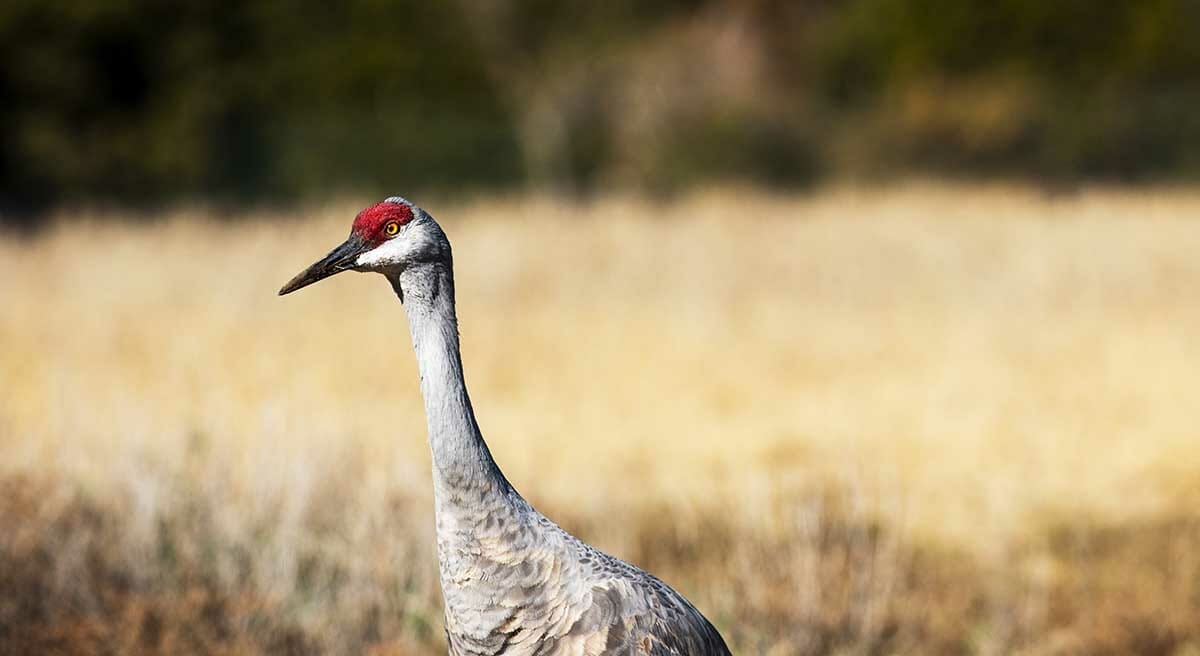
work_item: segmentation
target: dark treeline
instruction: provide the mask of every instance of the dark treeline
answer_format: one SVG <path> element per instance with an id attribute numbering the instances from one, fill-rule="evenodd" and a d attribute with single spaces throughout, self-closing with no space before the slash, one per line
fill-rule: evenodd
<path id="1" fill-rule="evenodd" d="M 1011 176 L 1054 181 L 1089 179 L 1133 181 L 1200 178 L 1200 0 L 755 0 L 716 2 L 680 0 L 566 0 L 422 2 L 249 0 L 244 2 L 8 0 L 0 8 L 0 210 L 10 216 L 77 201 L 140 205 L 197 198 L 229 202 L 278 202 L 341 191 L 373 193 L 530 185 L 578 193 L 612 185 L 664 192 L 715 179 L 740 179 L 794 187 L 830 175 L 886 176 L 902 173 Z"/>

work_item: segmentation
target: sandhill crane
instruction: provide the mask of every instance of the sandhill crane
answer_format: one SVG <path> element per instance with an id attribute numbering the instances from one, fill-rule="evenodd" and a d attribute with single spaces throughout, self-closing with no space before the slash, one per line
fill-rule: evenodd
<path id="1" fill-rule="evenodd" d="M 730 654 L 720 634 L 693 605 L 656 577 L 581 542 L 535 510 L 512 486 L 495 463 L 477 425 L 464 382 L 459 347 L 450 244 L 441 228 L 428 213 L 401 197 L 391 197 L 358 213 L 348 239 L 285 285 L 278 293 L 287 294 L 344 270 L 383 273 L 405 307 L 419 371 L 432 454 L 437 544 L 449 651 L 453 656 L 580 655 L 720 656 Z"/>

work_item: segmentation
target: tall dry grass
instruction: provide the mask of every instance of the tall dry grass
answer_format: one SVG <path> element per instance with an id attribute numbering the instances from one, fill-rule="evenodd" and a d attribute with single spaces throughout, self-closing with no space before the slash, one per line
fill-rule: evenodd
<path id="1" fill-rule="evenodd" d="M 454 241 L 465 365 L 480 421 L 503 469 L 534 504 L 583 537 L 670 580 L 708 613 L 742 654 L 1200 653 L 1200 338 L 1200 194 L 1187 191 L 1087 191 L 1051 198 L 1023 188 L 913 185 L 887 190 L 834 189 L 794 199 L 729 189 L 662 204 L 619 196 L 577 206 L 537 197 L 427 203 Z M 442 646 L 423 417 L 403 312 L 381 278 L 345 274 L 284 300 L 273 295 L 281 283 L 343 237 L 358 202 L 312 208 L 299 217 L 262 214 L 233 222 L 186 210 L 138 226 L 113 216 L 68 216 L 44 234 L 0 242 L 0 653 L 438 653 Z"/>

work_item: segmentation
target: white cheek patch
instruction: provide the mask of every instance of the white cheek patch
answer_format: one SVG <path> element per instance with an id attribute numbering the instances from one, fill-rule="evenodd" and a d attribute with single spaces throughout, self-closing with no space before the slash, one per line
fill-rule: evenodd
<path id="1" fill-rule="evenodd" d="M 385 242 L 379 246 L 358 256 L 356 262 L 356 266 L 361 267 L 372 267 L 385 266 L 399 263 L 402 259 L 402 250 L 400 240 L 394 239 Z"/>
<path id="2" fill-rule="evenodd" d="M 359 255 L 356 261 L 356 266 L 363 267 L 367 267 L 381 264 L 381 253 L 382 247 L 378 247 Z"/>

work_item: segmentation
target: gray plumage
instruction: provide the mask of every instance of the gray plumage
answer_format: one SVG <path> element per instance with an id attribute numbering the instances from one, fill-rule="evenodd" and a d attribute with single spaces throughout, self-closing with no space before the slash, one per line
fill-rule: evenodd
<path id="1" fill-rule="evenodd" d="M 451 248 L 442 230 L 428 214 L 399 197 L 385 200 L 412 209 L 412 217 L 397 236 L 361 254 L 344 268 L 384 273 L 404 304 L 420 373 L 432 454 L 437 543 L 449 653 L 455 656 L 580 655 L 720 656 L 730 654 L 721 636 L 694 606 L 658 578 L 577 540 L 534 509 L 504 477 L 492 457 L 476 423 L 462 373 L 455 309 Z M 311 283 L 300 275 L 283 292 Z"/>

